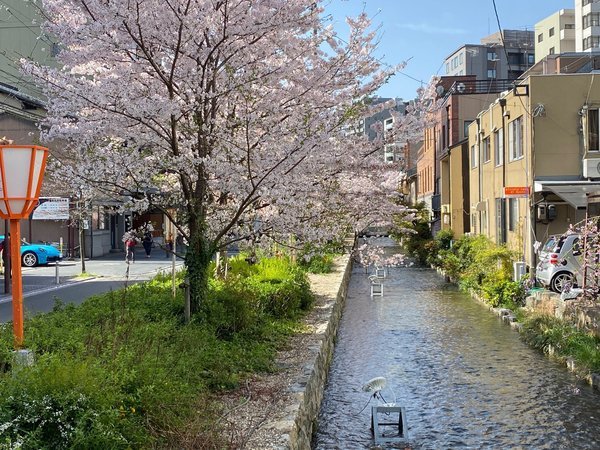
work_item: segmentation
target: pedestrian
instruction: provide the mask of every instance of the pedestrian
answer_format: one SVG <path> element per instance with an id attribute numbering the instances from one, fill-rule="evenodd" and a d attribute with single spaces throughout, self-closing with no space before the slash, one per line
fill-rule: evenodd
<path id="1" fill-rule="evenodd" d="M 169 234 L 166 241 L 165 253 L 165 257 L 168 258 L 172 255 L 174 249 L 173 248 L 173 239 L 171 235 Z"/>
<path id="2" fill-rule="evenodd" d="M 126 252 L 126 256 L 125 261 L 128 263 L 135 263 L 135 252 L 136 238 L 132 235 L 125 240 Z"/>
<path id="3" fill-rule="evenodd" d="M 150 231 L 146 231 L 144 234 L 142 241 L 142 244 L 146 253 L 146 258 L 150 258 L 151 251 L 153 243 L 153 239 L 152 235 Z"/>

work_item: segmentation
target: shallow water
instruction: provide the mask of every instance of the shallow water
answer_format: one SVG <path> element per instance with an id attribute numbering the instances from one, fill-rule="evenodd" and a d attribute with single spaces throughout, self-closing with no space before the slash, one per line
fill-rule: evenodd
<path id="1" fill-rule="evenodd" d="M 412 449 L 600 449 L 600 394 L 558 364 L 520 341 L 519 336 L 483 306 L 444 282 L 436 272 L 428 269 L 397 268 L 391 270 L 384 283 L 385 297 L 369 298 L 369 280 L 362 269 L 355 269 L 351 279 L 346 305 L 313 444 L 314 449 L 358 449 L 375 447 L 370 430 L 371 406 L 379 402 L 360 389 L 366 381 L 379 376 L 386 377 L 387 386 L 382 392 L 386 401 L 394 401 L 406 407 L 409 443 Z"/>

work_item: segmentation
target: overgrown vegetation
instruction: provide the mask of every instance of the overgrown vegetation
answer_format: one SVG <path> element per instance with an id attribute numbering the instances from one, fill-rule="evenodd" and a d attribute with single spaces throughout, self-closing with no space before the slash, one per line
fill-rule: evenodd
<path id="1" fill-rule="evenodd" d="M 396 221 L 392 237 L 400 242 L 403 249 L 409 257 L 414 258 L 415 262 L 420 265 L 431 264 L 430 257 L 432 253 L 434 244 L 429 221 L 429 212 L 427 206 L 423 201 L 410 208 L 415 211 L 415 216 L 413 220 L 409 221 L 402 218 Z"/>
<path id="2" fill-rule="evenodd" d="M 79 306 L 57 304 L 53 312 L 30 319 L 25 324 L 26 347 L 35 351 L 36 363 L 30 367 L 12 367 L 12 329 L 6 324 L 0 331 L 0 365 L 4 370 L 0 377 L 0 448 L 60 449 L 65 448 L 105 449 L 154 448 L 179 448 L 192 437 L 210 448 L 226 448 L 230 445 L 218 433 L 218 406 L 210 398 L 219 391 L 234 388 L 251 372 L 272 370 L 273 357 L 278 347 L 299 325 L 298 319 L 311 305 L 313 300 L 305 274 L 288 260 L 272 258 L 250 265 L 241 259 L 233 259 L 228 280 L 211 279 L 209 299 L 191 324 L 185 326 L 183 316 L 183 295 L 172 298 L 170 280 L 166 277 L 158 277 L 151 282 L 132 286 L 125 290 L 91 298 Z"/>
<path id="3" fill-rule="evenodd" d="M 494 244 L 486 237 L 482 235 L 472 236 L 463 236 L 456 240 L 452 240 L 452 233 L 448 231 L 439 232 L 430 247 L 430 261 L 432 265 L 440 268 L 463 289 L 473 291 L 493 307 L 504 307 L 513 309 L 524 304 L 526 291 L 524 282 L 516 282 L 512 280 L 512 262 L 516 259 L 516 255 L 504 246 Z"/>
<path id="4" fill-rule="evenodd" d="M 577 327 L 555 317 L 545 315 L 528 317 L 523 320 L 522 335 L 525 341 L 534 347 L 539 349 L 545 353 L 552 353 L 556 356 L 563 358 L 570 357 L 574 358 L 580 368 L 595 372 L 600 372 L 600 338 L 586 331 L 577 329 Z"/>

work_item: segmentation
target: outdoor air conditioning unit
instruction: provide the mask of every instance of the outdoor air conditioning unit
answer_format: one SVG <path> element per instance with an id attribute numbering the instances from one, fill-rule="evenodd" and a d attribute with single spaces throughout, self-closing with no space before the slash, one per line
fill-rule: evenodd
<path id="1" fill-rule="evenodd" d="M 583 178 L 600 178 L 600 158 L 583 158 Z"/>

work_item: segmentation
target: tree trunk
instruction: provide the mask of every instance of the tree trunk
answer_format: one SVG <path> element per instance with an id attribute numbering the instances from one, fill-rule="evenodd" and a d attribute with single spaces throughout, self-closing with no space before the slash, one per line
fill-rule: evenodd
<path id="1" fill-rule="evenodd" d="M 192 317 L 200 311 L 208 292 L 209 268 L 212 255 L 212 248 L 211 244 L 202 233 L 197 233 L 191 236 L 191 241 L 185 257 L 187 272 L 190 285 L 190 312 Z"/>

